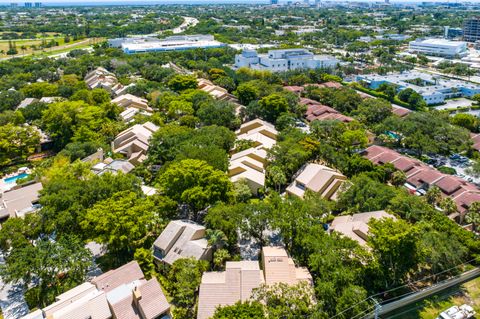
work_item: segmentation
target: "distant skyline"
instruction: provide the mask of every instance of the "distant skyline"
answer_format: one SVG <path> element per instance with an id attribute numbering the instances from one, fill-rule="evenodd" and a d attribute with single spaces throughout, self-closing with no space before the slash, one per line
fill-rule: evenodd
<path id="1" fill-rule="evenodd" d="M 119 0 L 112 0 L 90 1 L 68 0 L 50 0 L 46 1 L 36 0 L 0 0 L 0 4 L 4 4 L 17 3 L 21 5 L 26 2 L 41 2 L 46 5 L 52 4 L 57 5 L 94 5 L 92 4 L 100 5 L 105 4 L 116 5 L 135 4 L 139 5 L 144 4 L 195 4 L 204 3 L 204 4 L 215 3 L 269 3 L 271 0 L 192 0 Z M 480 2 L 480 0 L 454 0 L 450 1 L 446 0 L 389 0 L 392 2 L 403 3 L 422 2 L 448 2 L 457 3 Z M 339 0 L 339 2 L 383 2 L 383 0 Z M 336 0 L 322 0 L 327 2 L 331 2 Z M 286 0 L 280 0 L 280 3 L 288 1 Z M 303 2 L 303 0 L 292 0 L 294 1 Z M 313 4 L 314 0 L 310 0 Z"/>

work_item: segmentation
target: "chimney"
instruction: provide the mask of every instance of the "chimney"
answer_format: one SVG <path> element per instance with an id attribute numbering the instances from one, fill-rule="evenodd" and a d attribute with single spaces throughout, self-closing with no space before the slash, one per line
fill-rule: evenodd
<path id="1" fill-rule="evenodd" d="M 139 286 L 135 286 L 134 291 L 133 289 L 133 294 L 135 301 L 137 301 L 141 300 L 142 296 L 141 292 L 138 287 Z"/>

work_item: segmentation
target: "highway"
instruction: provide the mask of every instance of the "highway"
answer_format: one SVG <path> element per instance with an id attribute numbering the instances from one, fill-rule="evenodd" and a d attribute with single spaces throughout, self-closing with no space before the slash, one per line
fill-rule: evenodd
<path id="1" fill-rule="evenodd" d="M 379 317 L 384 318 L 388 318 L 387 314 L 391 313 L 396 310 L 407 306 L 421 300 L 431 296 L 437 294 L 442 291 L 451 287 L 467 282 L 480 276 L 480 268 L 475 268 L 460 275 L 451 279 L 449 279 L 430 287 L 411 294 L 397 301 L 392 302 L 380 305 L 382 306 L 378 311 Z M 375 315 L 374 311 L 363 318 L 374 318 Z"/>

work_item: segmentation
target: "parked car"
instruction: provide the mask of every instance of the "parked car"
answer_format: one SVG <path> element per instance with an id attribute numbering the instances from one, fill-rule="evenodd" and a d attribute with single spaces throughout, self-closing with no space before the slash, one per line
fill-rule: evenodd
<path id="1" fill-rule="evenodd" d="M 472 307 L 468 305 L 465 304 L 458 307 L 459 306 L 454 306 L 448 309 L 441 313 L 440 314 L 437 318 L 438 319 L 467 319 L 472 318 L 474 317 L 476 313 Z"/>

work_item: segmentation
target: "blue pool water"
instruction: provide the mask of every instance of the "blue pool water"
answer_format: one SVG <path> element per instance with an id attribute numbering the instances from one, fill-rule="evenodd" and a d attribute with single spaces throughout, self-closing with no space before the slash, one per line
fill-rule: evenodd
<path id="1" fill-rule="evenodd" d="M 21 174 L 4 179 L 4 182 L 7 183 L 15 183 L 16 181 L 16 180 L 27 177 L 28 176 L 30 175 L 26 173 L 23 173 Z"/>

